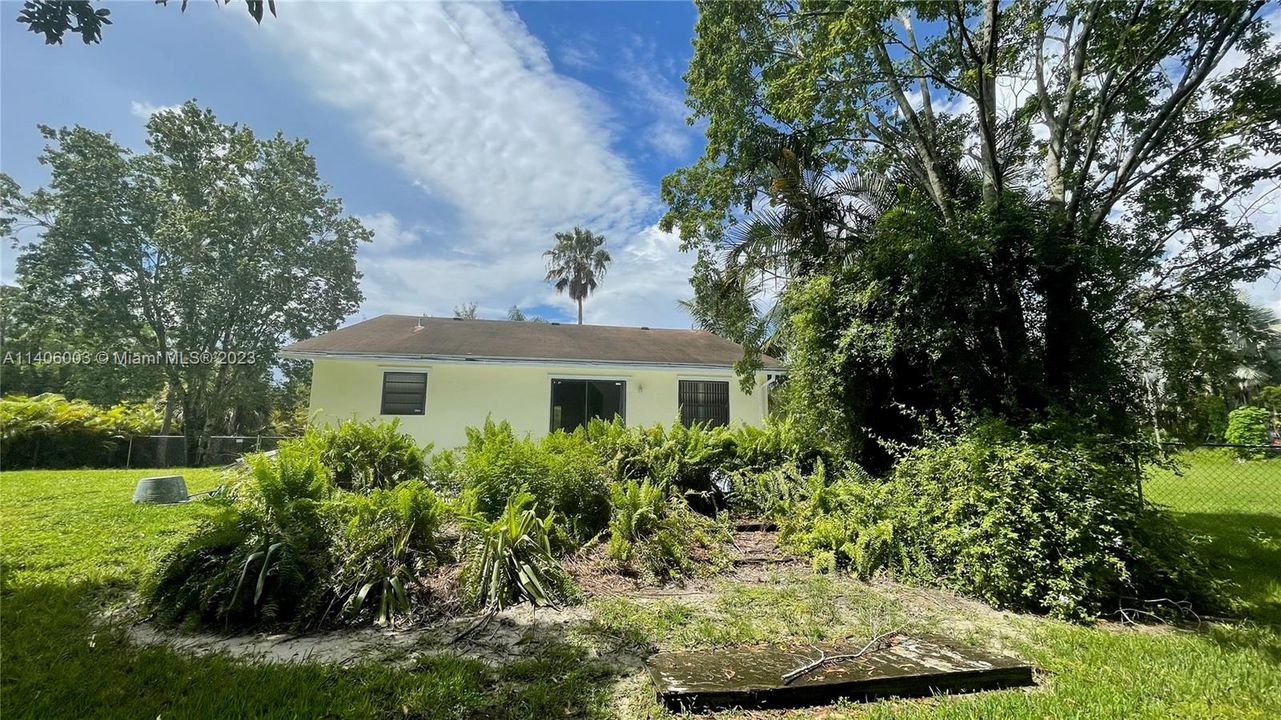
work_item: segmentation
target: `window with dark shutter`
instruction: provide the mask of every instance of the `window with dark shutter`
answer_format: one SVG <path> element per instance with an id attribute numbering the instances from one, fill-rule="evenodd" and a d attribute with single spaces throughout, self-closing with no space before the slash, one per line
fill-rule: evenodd
<path id="1" fill-rule="evenodd" d="M 696 424 L 703 424 L 711 426 L 725 426 L 729 424 L 729 381 L 711 381 L 679 380 L 678 395 L 682 424 L 689 426 Z"/>
<path id="2" fill-rule="evenodd" d="M 427 373 L 403 372 L 384 372 L 380 411 L 382 415 L 424 415 L 427 378 Z"/>

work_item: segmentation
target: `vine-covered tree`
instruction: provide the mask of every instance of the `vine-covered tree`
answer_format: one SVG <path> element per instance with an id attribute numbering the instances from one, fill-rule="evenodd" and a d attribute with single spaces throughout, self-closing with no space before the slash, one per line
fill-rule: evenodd
<path id="1" fill-rule="evenodd" d="M 1278 235 L 1251 226 L 1250 211 L 1277 188 L 1281 142 L 1281 56 L 1262 16 L 1263 3 L 1057 1 L 869 3 L 771 1 L 700 4 L 695 53 L 686 77 L 692 114 L 707 123 L 707 146 L 699 162 L 664 179 L 665 225 L 701 254 L 692 305 L 699 321 L 727 330 L 756 347 L 771 340 L 784 346 L 808 411 L 856 440 L 908 435 L 930 413 L 980 410 L 1027 422 L 1063 412 L 1112 431 L 1125 429 L 1140 392 L 1126 365 L 1125 350 L 1145 308 L 1187 296 L 1220 295 L 1281 263 Z"/>
<path id="2" fill-rule="evenodd" d="M 600 286 L 612 257 L 604 248 L 605 238 L 583 228 L 575 227 L 572 231 L 556 233 L 556 245 L 543 254 L 548 260 L 547 282 L 552 282 L 558 293 L 567 293 L 577 304 L 577 323 L 583 324 L 583 301 Z"/>
<path id="3" fill-rule="evenodd" d="M 320 179 L 305 140 L 259 137 L 246 127 L 218 122 L 213 113 L 192 101 L 175 110 L 157 112 L 147 123 L 147 152 L 133 152 L 106 135 L 83 127 L 41 129 L 49 143 L 40 159 L 52 171 L 49 186 L 26 194 L 5 177 L 2 209 L 12 230 L 33 226 L 38 237 L 23 247 L 17 259 L 17 283 L 43 311 L 72 327 L 109 329 L 112 337 L 129 338 L 132 344 L 117 351 L 140 349 L 161 359 L 167 391 L 165 432 L 176 409 L 182 412 L 184 432 L 191 438 L 265 421 L 265 409 L 254 404 L 265 397 L 281 343 L 332 329 L 357 308 L 361 300 L 355 258 L 358 243 L 369 240 L 372 233 L 347 214 Z"/>

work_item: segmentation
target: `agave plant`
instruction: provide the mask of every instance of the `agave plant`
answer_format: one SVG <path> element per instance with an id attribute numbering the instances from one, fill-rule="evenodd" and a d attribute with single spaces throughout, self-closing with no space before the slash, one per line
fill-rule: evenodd
<path id="1" fill-rule="evenodd" d="M 438 537 L 447 513 L 446 505 L 420 480 L 411 480 L 388 490 L 374 490 L 367 495 L 352 493 L 333 508 L 345 525 L 336 539 L 337 566 L 333 573 L 333 590 L 345 607 L 349 617 L 356 617 L 367 607 L 374 607 L 374 622 L 379 625 L 392 624 L 397 616 L 413 609 L 414 601 L 422 595 L 422 588 L 415 580 L 437 563 L 445 554 Z"/>
<path id="2" fill-rule="evenodd" d="M 472 586 L 476 604 L 486 609 L 497 610 L 527 601 L 536 606 L 552 606 L 563 596 L 568 585 L 567 577 L 552 553 L 550 542 L 556 516 L 553 511 L 539 518 L 534 496 L 526 492 L 512 494 L 498 519 L 490 523 L 477 516 L 467 521 L 481 535 L 478 550 L 474 553 L 467 572 L 468 582 Z"/>

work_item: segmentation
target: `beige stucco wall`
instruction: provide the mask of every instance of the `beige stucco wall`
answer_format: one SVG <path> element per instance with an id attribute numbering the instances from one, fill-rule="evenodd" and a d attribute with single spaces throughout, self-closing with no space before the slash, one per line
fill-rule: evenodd
<path id="1" fill-rule="evenodd" d="M 630 425 L 670 424 L 678 418 L 678 379 L 728 380 L 730 384 L 730 423 L 762 424 L 766 409 L 765 376 L 761 374 L 752 395 L 744 394 L 732 370 L 690 370 L 608 367 L 516 365 L 464 362 L 447 363 L 320 359 L 314 361 L 310 409 L 315 422 L 328 424 L 351 418 L 400 418 L 401 426 L 423 443 L 432 443 L 438 448 L 455 447 L 465 442 L 464 427 L 482 425 L 487 415 L 510 422 L 517 431 L 539 437 L 548 433 L 550 422 L 550 391 L 552 378 L 581 378 L 626 380 L 625 422 Z M 386 371 L 428 372 L 426 410 L 423 416 L 380 416 L 382 377 Z"/>

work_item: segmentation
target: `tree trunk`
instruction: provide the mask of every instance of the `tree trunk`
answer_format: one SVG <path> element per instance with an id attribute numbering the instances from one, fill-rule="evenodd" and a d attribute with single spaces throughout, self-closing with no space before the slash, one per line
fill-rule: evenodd
<path id="1" fill-rule="evenodd" d="M 1044 328 L 1045 338 L 1045 351 L 1044 372 L 1046 385 L 1051 395 L 1051 403 L 1072 407 L 1073 373 L 1077 351 L 1076 337 L 1079 330 L 1076 326 L 1076 270 L 1073 263 L 1065 260 L 1043 268 L 1043 294 L 1045 306 Z"/>
<path id="2" fill-rule="evenodd" d="M 583 302 L 581 298 L 577 300 L 578 309 L 577 324 L 582 325 L 583 323 L 583 312 L 582 310 Z"/>
<path id="3" fill-rule="evenodd" d="M 164 411 L 160 433 L 161 437 L 169 435 L 171 431 L 176 399 L 172 383 L 166 390 L 166 395 Z M 156 457 L 160 467 L 167 467 L 167 455 L 168 443 L 166 439 L 162 437 L 159 441 L 158 451 Z"/>

